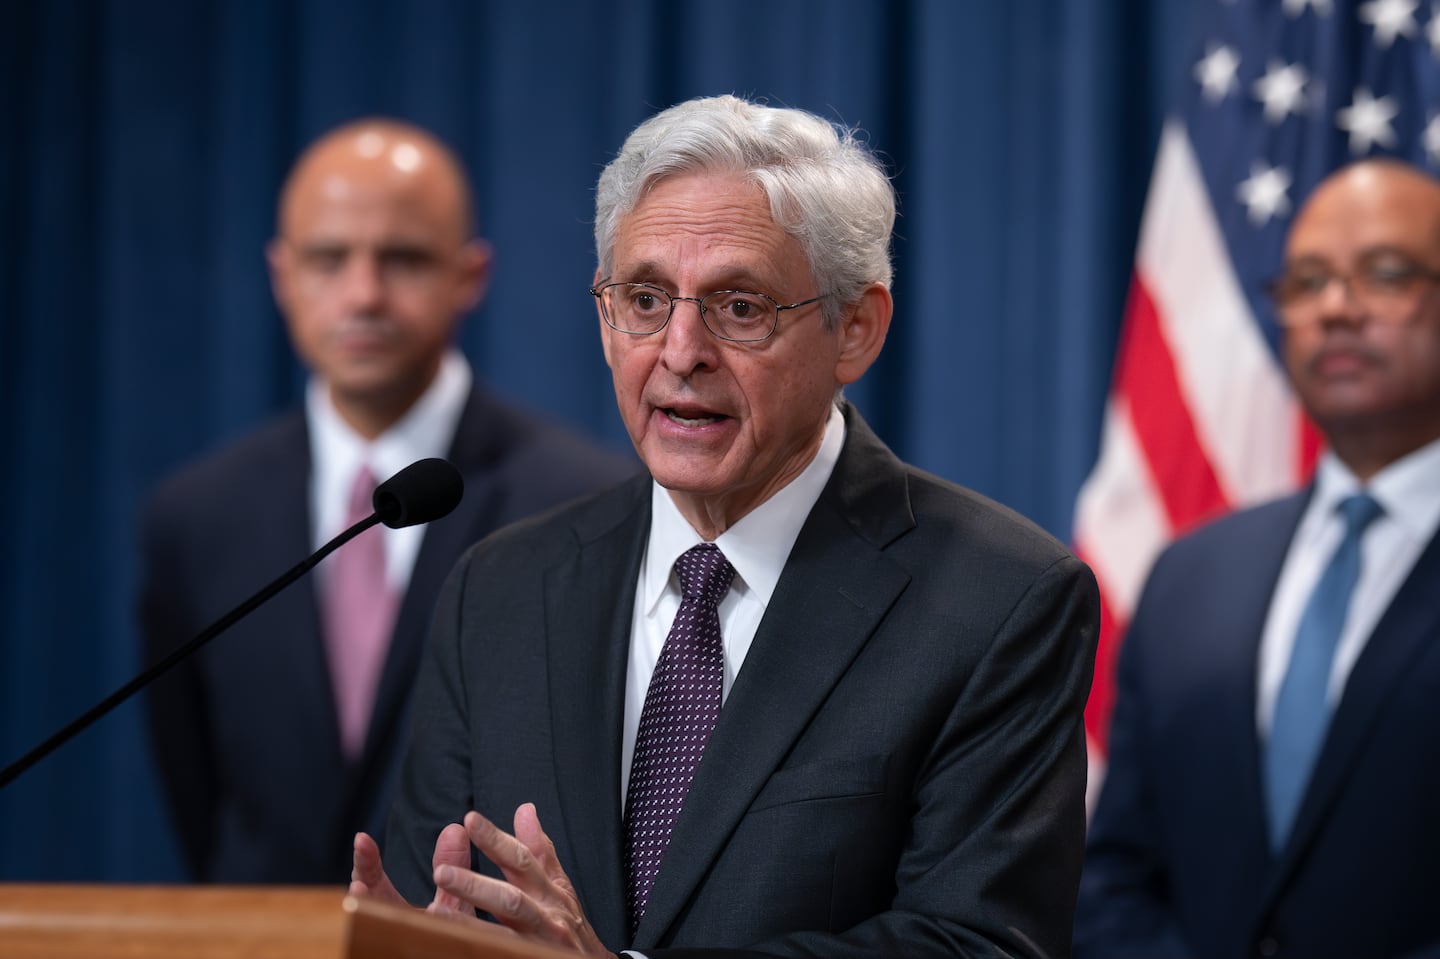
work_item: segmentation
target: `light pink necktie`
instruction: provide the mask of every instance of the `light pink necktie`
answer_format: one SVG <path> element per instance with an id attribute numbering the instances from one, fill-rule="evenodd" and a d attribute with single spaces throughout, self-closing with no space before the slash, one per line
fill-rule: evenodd
<path id="1" fill-rule="evenodd" d="M 399 597 L 387 582 L 383 530 L 373 526 L 339 549 L 326 560 L 328 567 L 323 610 L 327 653 L 335 698 L 342 750 L 347 758 L 357 758 L 363 751 L 374 700 L 390 642 Z M 376 480 L 368 467 L 362 465 L 356 476 L 347 506 L 346 528 L 370 515 Z"/>

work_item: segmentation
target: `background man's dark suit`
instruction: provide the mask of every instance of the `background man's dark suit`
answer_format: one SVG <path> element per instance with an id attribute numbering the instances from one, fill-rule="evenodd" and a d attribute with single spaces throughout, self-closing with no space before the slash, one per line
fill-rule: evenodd
<path id="1" fill-rule="evenodd" d="M 1066 953 L 1081 853 L 1085 759 L 1081 713 L 1090 682 L 1098 602 L 1091 573 L 1048 535 L 1000 506 L 901 464 L 848 409 L 849 435 L 835 471 L 799 535 L 695 776 L 637 935 L 629 937 L 621 859 L 621 724 L 634 589 L 649 526 L 651 486 L 643 477 L 550 516 L 507 529 L 471 551 L 445 587 L 417 689 L 414 731 L 385 850 L 390 875 L 413 903 L 430 899 L 431 852 L 439 829 L 473 807 L 502 825 L 519 803 L 532 800 L 602 941 L 665 956 L 667 946 L 763 944 L 768 954 L 807 955 L 823 941 L 825 955 L 953 956 L 984 937 L 1026 951 L 1023 928 L 1052 956 Z M 498 874 L 479 856 L 476 868 Z"/>
<path id="2" fill-rule="evenodd" d="M 1265 831 L 1256 711 L 1259 645 L 1271 597 L 1307 497 L 1300 495 L 1226 518 L 1175 544 L 1156 564 L 1121 652 L 1118 701 L 1110 732 L 1111 768 L 1092 825 L 1076 938 L 1076 955 L 1233 957 L 1258 955 L 1341 956 L 1440 954 L 1440 820 L 1435 799 L 1440 793 L 1440 612 L 1440 538 L 1431 541 L 1374 631 L 1348 680 L 1286 847 L 1272 859 Z"/>
<path id="3" fill-rule="evenodd" d="M 477 386 L 470 392 L 449 457 L 465 476 L 465 496 L 453 514 L 428 526 L 397 619 L 363 757 L 352 765 L 342 759 L 313 576 L 287 590 L 153 687 L 150 720 L 183 852 L 197 877 L 213 881 L 346 882 L 353 833 L 381 825 L 398 757 L 406 702 L 438 587 L 466 547 L 500 526 L 635 472 L 633 461 L 600 450 L 558 428 L 508 408 Z M 148 656 L 152 661 L 185 641 L 310 552 L 309 441 L 304 415 L 296 412 L 181 472 L 158 489 L 143 525 L 147 574 L 141 601 Z"/>

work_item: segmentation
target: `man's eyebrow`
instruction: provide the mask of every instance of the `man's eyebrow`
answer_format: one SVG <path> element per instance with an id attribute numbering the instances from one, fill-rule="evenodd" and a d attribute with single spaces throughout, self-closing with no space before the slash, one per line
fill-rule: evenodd
<path id="1" fill-rule="evenodd" d="M 731 267 L 720 271 L 717 275 L 724 278 L 711 285 L 704 293 L 726 290 L 739 289 L 770 294 L 775 284 L 772 280 L 762 278 L 748 267 Z M 617 267 L 611 280 L 615 282 L 639 282 L 669 289 L 674 286 L 665 279 L 667 275 L 655 262 L 647 260 L 628 265 L 625 269 Z"/>
<path id="2" fill-rule="evenodd" d="M 763 279 L 748 270 L 742 269 L 726 275 L 733 278 L 726 281 L 721 288 L 730 289 L 743 289 L 755 292 L 771 292 L 778 286 L 773 280 Z"/>
<path id="3" fill-rule="evenodd" d="M 1353 259 L 1358 261 L 1381 256 L 1392 256 L 1404 258 L 1408 260 L 1417 260 L 1416 254 L 1404 248 L 1388 244 L 1382 244 L 1374 246 L 1367 247 L 1356 252 Z M 1319 253 L 1307 253 L 1285 261 L 1285 266 L 1330 266 L 1333 261 L 1330 257 Z"/>
<path id="4" fill-rule="evenodd" d="M 617 266 L 611 278 L 618 282 L 636 282 L 655 283 L 660 273 L 657 265 L 649 261 L 640 261 L 623 269 Z"/>
<path id="5" fill-rule="evenodd" d="M 1361 249 L 1356 255 L 1356 259 L 1380 256 L 1396 256 L 1413 260 L 1418 259 L 1417 254 L 1407 249 L 1398 246 L 1386 244 Z"/>
<path id="6" fill-rule="evenodd" d="M 378 254 L 401 253 L 435 253 L 438 249 L 437 244 L 425 240 L 398 238 L 374 243 L 358 243 L 348 238 L 334 237 L 332 238 L 313 238 L 300 241 L 288 241 L 292 247 L 302 252 L 322 252 L 326 253 L 370 249 Z"/>
<path id="7" fill-rule="evenodd" d="M 440 251 L 436 244 L 417 240 L 395 240 L 378 243 L 374 248 L 377 253 L 382 255 L 395 254 L 437 256 Z"/>
<path id="8" fill-rule="evenodd" d="M 295 241 L 287 241 L 296 249 L 302 252 L 347 250 L 355 246 L 351 241 L 337 237 L 335 238 L 312 238 Z"/>

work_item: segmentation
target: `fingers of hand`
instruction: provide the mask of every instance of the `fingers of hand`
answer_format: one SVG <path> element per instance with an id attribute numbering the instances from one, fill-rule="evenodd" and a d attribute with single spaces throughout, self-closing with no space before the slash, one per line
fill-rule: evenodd
<path id="1" fill-rule="evenodd" d="M 369 896 L 397 903 L 403 903 L 404 899 L 395 888 L 384 871 L 379 849 L 373 838 L 363 832 L 356 835 L 353 845 L 352 874 L 348 894 L 358 896 Z"/>
<path id="2" fill-rule="evenodd" d="M 467 814 L 464 824 L 465 832 L 478 849 L 499 868 L 508 881 L 501 881 L 447 865 L 436 867 L 437 886 L 490 914 L 501 924 L 521 934 L 598 955 L 610 955 L 591 928 L 555 853 L 554 844 L 541 828 L 534 807 L 527 802 L 516 811 L 516 837 L 506 833 L 475 811 Z"/>
<path id="3" fill-rule="evenodd" d="M 425 912 L 449 919 L 476 922 L 482 921 L 476 916 L 474 908 L 467 903 L 452 894 L 438 888 L 435 899 L 425 907 Z M 494 922 L 487 925 L 495 926 Z"/>
<path id="4" fill-rule="evenodd" d="M 461 868 L 468 868 L 470 863 L 470 840 L 464 826 L 458 823 L 451 823 L 444 828 L 437 838 L 432 860 L 432 867 L 437 868 L 441 865 L 449 864 Z"/>
<path id="5" fill-rule="evenodd" d="M 443 913 L 456 913 L 473 914 L 473 910 L 462 900 L 437 885 L 436 891 L 432 902 L 426 907 L 428 911 L 433 911 Z"/>
<path id="6" fill-rule="evenodd" d="M 518 888 L 510 883 L 444 864 L 436 869 L 434 877 L 438 888 L 461 902 L 490 914 L 501 924 L 519 931 L 539 931 L 546 925 L 542 913 L 535 903 Z"/>
<path id="7" fill-rule="evenodd" d="M 362 832 L 356 834 L 353 845 L 352 881 L 367 882 L 378 880 L 384 875 L 377 843 L 367 834 Z"/>
<path id="8" fill-rule="evenodd" d="M 517 808 L 514 820 L 515 837 L 528 849 L 538 862 L 549 880 L 569 892 L 573 892 L 570 882 L 559 861 L 553 842 L 540 824 L 537 811 L 532 803 L 526 803 Z"/>
<path id="9" fill-rule="evenodd" d="M 463 825 L 452 822 L 444 828 L 437 838 L 432 860 L 432 869 L 438 869 L 445 864 L 461 869 L 468 869 L 470 865 L 470 840 Z M 429 909 L 443 913 L 458 913 L 473 916 L 473 910 L 452 894 L 437 886 L 434 899 Z"/>
<path id="10" fill-rule="evenodd" d="M 547 876 L 528 847 L 515 837 L 506 833 L 477 812 L 471 811 L 465 816 L 464 827 L 470 840 L 483 855 L 500 868 L 506 879 L 528 890 L 544 886 Z"/>

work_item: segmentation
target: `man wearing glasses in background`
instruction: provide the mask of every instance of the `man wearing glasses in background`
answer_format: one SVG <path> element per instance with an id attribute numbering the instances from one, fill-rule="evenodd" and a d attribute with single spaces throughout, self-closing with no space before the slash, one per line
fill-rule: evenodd
<path id="1" fill-rule="evenodd" d="M 839 393 L 877 358 L 889 327 L 894 192 L 877 160 L 851 135 L 808 113 L 722 97 L 684 102 L 641 124 L 602 175 L 597 190 L 596 322 L 624 421 L 650 475 L 491 538 L 466 556 L 443 593 L 417 691 L 414 729 L 384 850 L 357 836 L 353 891 L 491 916 L 521 935 L 601 955 L 629 947 L 656 959 L 707 949 L 807 957 L 1067 954 L 1083 840 L 1085 760 L 1082 721 L 1098 625 L 1098 598 L 1091 573 L 1050 536 L 999 505 L 899 462 Z"/>
<path id="2" fill-rule="evenodd" d="M 1440 956 L 1440 806 L 1440 378 L 1440 182 L 1394 160 L 1370 160 L 1346 168 L 1322 182 L 1292 225 L 1283 272 L 1271 288 L 1283 333 L 1285 366 L 1300 401 L 1329 443 L 1312 485 L 1299 495 L 1230 516 L 1179 541 L 1158 559 L 1121 652 L 1108 772 L 1090 834 L 1077 920 L 1076 955 L 1093 957 Z"/>

